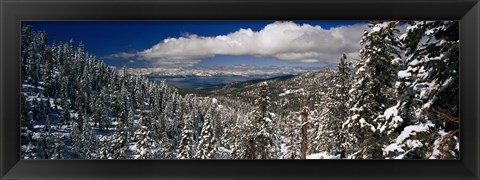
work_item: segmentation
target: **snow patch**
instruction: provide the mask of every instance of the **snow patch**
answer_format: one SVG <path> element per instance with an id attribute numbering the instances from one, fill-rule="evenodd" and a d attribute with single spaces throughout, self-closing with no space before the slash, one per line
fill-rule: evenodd
<path id="1" fill-rule="evenodd" d="M 397 115 L 397 106 L 392 106 L 394 107 L 391 107 L 386 110 L 385 109 L 384 115 L 386 119 L 389 119 L 391 116 L 396 115 Z"/>
<path id="2" fill-rule="evenodd" d="M 397 75 L 398 75 L 399 78 L 404 78 L 411 77 L 412 74 L 409 72 L 407 71 L 409 70 L 402 70 L 404 71 L 399 71 Z"/>
<path id="3" fill-rule="evenodd" d="M 429 122 L 425 123 L 414 125 L 407 126 L 395 140 L 395 142 L 389 145 L 384 148 L 384 154 L 388 154 L 390 152 L 399 152 L 404 154 L 402 154 L 393 158 L 395 159 L 401 159 L 405 156 L 404 155 L 411 151 L 413 149 L 424 146 L 423 145 L 423 143 L 418 140 L 406 139 L 412 135 L 414 135 L 419 132 L 424 132 L 429 130 L 429 128 L 434 126 L 433 122 L 427 121 Z M 404 148 L 410 149 L 408 150 L 410 151 L 405 151 Z M 403 144 L 401 143 L 406 142 Z"/>
<path id="4" fill-rule="evenodd" d="M 420 63 L 417 59 L 414 60 L 409 63 L 410 66 L 415 66 Z"/>
<path id="5" fill-rule="evenodd" d="M 225 147 L 219 147 L 218 150 L 220 152 L 224 152 L 230 154 L 232 153 L 232 150 L 224 148 Z"/>
<path id="6" fill-rule="evenodd" d="M 404 150 L 396 143 L 392 143 L 394 144 L 391 144 L 384 148 L 384 151 L 389 152 L 393 152 L 397 151 L 400 152 L 404 152 Z"/>
<path id="7" fill-rule="evenodd" d="M 423 132 L 427 131 L 430 127 L 434 127 L 434 125 L 432 122 L 428 121 L 428 122 L 424 124 L 424 123 L 416 125 L 412 125 L 405 127 L 405 128 L 397 138 L 396 141 L 396 143 L 400 143 L 404 141 L 407 138 L 413 133 L 419 132 Z"/>
<path id="8" fill-rule="evenodd" d="M 289 94 L 298 93 L 303 93 L 304 91 L 304 89 L 302 88 L 298 88 L 300 89 L 288 90 L 287 90 L 283 93 L 279 94 L 279 96 L 284 96 Z"/>
<path id="9" fill-rule="evenodd" d="M 335 156 L 328 154 L 330 153 L 324 152 L 319 152 L 321 153 L 310 154 L 306 156 L 306 159 L 338 159 L 339 157 L 340 156 Z"/>

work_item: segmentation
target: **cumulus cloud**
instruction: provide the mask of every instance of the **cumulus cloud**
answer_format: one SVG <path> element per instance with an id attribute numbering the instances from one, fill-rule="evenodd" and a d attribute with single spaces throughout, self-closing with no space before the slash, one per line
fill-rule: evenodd
<path id="1" fill-rule="evenodd" d="M 248 55 L 264 57 L 268 56 L 289 62 L 314 62 L 337 63 L 342 53 L 346 53 L 351 58 L 357 58 L 360 47 L 359 42 L 364 30 L 368 29 L 367 24 L 357 24 L 337 27 L 329 29 L 325 29 L 320 26 L 314 26 L 307 24 L 297 24 L 293 22 L 275 22 L 269 24 L 259 31 L 254 31 L 250 29 L 240 29 L 234 32 L 224 35 L 206 37 L 193 34 L 189 34 L 176 38 L 167 38 L 150 48 L 143 51 L 138 52 L 134 55 L 130 53 L 120 53 L 111 56 L 131 58 L 135 56 L 139 59 L 145 60 L 155 65 L 172 66 L 182 67 L 195 65 L 204 59 L 213 57 L 217 55 Z"/>

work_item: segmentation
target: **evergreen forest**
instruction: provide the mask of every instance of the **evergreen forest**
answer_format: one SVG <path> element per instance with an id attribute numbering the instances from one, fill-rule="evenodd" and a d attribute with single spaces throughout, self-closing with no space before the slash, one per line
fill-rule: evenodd
<path id="1" fill-rule="evenodd" d="M 360 42 L 360 59 L 353 59 L 343 55 L 339 57 L 337 66 L 295 75 L 235 83 L 213 88 L 184 90 L 169 85 L 164 81 L 153 81 L 144 75 L 132 72 L 128 67 L 119 68 L 108 66 L 101 59 L 87 52 L 81 40 L 48 43 L 46 32 L 36 30 L 31 26 L 23 26 L 21 34 L 21 159 L 28 159 L 459 159 L 460 128 L 459 111 L 459 21 L 371 21 Z M 406 32 L 401 32 L 398 27 L 406 24 Z"/>

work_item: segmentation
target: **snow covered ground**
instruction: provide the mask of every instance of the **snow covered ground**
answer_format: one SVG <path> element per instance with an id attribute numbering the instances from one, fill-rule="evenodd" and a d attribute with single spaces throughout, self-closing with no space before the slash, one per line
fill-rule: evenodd
<path id="1" fill-rule="evenodd" d="M 318 153 L 312 154 L 307 155 L 306 159 L 340 159 L 340 156 L 339 155 L 335 156 L 331 155 L 326 152 L 322 152 Z"/>

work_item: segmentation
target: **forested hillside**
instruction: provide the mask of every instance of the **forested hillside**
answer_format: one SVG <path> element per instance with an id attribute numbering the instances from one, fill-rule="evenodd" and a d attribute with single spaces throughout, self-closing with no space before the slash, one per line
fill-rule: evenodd
<path id="1" fill-rule="evenodd" d="M 306 159 L 459 159 L 459 46 L 458 21 L 426 21 L 404 22 L 384 22 L 371 22 L 361 41 L 360 59 L 350 59 L 345 55 L 339 58 L 339 66 L 326 68 L 322 71 L 305 73 L 267 80 L 236 83 L 210 89 L 184 90 L 169 86 L 164 81 L 156 82 L 143 76 L 132 73 L 125 67 L 120 69 L 105 65 L 100 58 L 86 52 L 83 43 L 67 42 L 48 43 L 47 34 L 28 26 L 22 28 L 21 154 L 23 159 Z M 401 34 L 398 28 L 403 23 L 408 23 L 407 31 Z"/>

